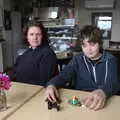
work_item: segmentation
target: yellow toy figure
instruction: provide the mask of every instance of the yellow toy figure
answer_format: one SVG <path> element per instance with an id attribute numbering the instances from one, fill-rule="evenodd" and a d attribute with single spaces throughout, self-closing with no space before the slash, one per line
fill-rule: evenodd
<path id="1" fill-rule="evenodd" d="M 79 106 L 80 108 L 81 104 L 81 103 L 76 96 L 73 96 L 72 99 L 69 99 L 68 102 L 70 105 Z"/>
<path id="2" fill-rule="evenodd" d="M 73 96 L 72 100 L 72 104 L 75 105 L 78 103 L 78 100 L 76 96 Z"/>

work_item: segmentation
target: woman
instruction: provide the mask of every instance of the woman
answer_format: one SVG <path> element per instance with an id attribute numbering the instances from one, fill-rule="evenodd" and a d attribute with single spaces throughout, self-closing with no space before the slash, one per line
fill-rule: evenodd
<path id="1" fill-rule="evenodd" d="M 24 38 L 25 42 L 28 46 L 29 48 L 23 53 L 25 54 L 20 55 L 17 59 L 15 68 L 16 74 L 16 81 L 33 84 L 40 85 L 46 85 L 47 82 L 52 78 L 55 73 L 57 64 L 57 61 L 56 56 L 48 44 L 48 41 L 46 32 L 43 26 L 40 22 L 36 21 L 30 21 L 26 26 L 24 29 Z"/>
<path id="2" fill-rule="evenodd" d="M 99 29 L 95 27 L 88 25 L 86 26 L 85 26 L 81 32 L 81 42 L 82 52 L 73 58 L 72 60 L 64 69 L 59 75 L 55 77 L 50 81 L 48 83 L 48 87 L 46 88 L 45 99 L 45 100 L 48 99 L 52 102 L 55 102 L 56 100 L 56 96 L 58 96 L 58 93 L 56 87 L 60 87 L 65 85 L 66 83 L 70 81 L 70 77 L 73 76 L 75 77 L 75 89 L 79 90 L 90 91 L 91 91 L 89 95 L 83 98 L 82 103 L 83 104 L 88 108 L 93 110 L 97 110 L 103 108 L 105 103 L 106 99 L 116 93 L 117 93 L 119 87 L 119 83 L 117 77 L 117 73 L 116 58 L 109 53 L 106 52 L 101 49 L 101 37 Z"/>

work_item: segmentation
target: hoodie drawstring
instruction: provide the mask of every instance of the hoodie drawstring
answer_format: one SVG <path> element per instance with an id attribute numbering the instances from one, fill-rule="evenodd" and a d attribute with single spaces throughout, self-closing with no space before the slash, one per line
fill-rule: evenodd
<path id="1" fill-rule="evenodd" d="M 104 69 L 106 69 L 105 74 L 104 83 L 106 84 L 108 72 L 108 60 L 106 60 L 106 66 L 105 64 L 106 68 Z M 96 73 L 95 66 L 92 66 L 93 70 L 94 78 L 96 84 L 97 82 Z M 85 56 L 83 56 L 84 61 L 87 68 L 90 74 L 91 74 L 90 69 L 86 60 Z"/>
<path id="2" fill-rule="evenodd" d="M 83 56 L 84 61 L 89 72 L 91 74 L 88 64 L 86 60 L 85 56 Z"/>
<path id="3" fill-rule="evenodd" d="M 104 80 L 105 84 L 106 84 L 108 72 L 108 59 L 106 62 L 106 68 L 105 79 Z"/>

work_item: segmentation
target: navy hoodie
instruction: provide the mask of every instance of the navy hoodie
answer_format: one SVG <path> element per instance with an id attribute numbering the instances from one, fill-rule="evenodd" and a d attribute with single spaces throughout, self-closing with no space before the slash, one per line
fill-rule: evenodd
<path id="1" fill-rule="evenodd" d="M 33 84 L 40 85 L 46 85 L 47 82 L 53 77 L 57 63 L 56 55 L 55 54 L 51 48 L 47 45 L 41 45 L 43 46 L 38 46 L 37 48 L 33 50 L 34 49 L 30 48 L 26 51 L 25 52 L 24 54 L 18 57 L 16 63 L 15 67 L 16 75 L 16 81 L 21 82 Z"/>
<path id="2" fill-rule="evenodd" d="M 76 89 L 78 90 L 91 91 L 98 89 L 102 89 L 105 93 L 107 97 L 108 97 L 114 94 L 118 91 L 119 86 L 119 82 L 117 76 L 117 65 L 116 58 L 112 55 L 109 53 L 103 52 L 101 57 L 99 61 L 94 65 L 91 62 L 84 54 L 82 51 L 81 53 L 76 56 L 75 55 L 69 64 L 68 64 L 60 74 L 52 79 L 48 82 L 48 85 L 54 85 L 57 87 L 62 87 L 68 82 L 72 79 L 70 78 L 74 76 L 75 88 Z"/>

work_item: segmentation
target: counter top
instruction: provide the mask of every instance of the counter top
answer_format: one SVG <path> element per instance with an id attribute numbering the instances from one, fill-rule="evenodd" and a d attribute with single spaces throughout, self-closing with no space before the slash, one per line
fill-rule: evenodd
<path id="1" fill-rule="evenodd" d="M 112 51 L 120 51 L 120 49 L 118 48 L 105 48 L 105 50 Z"/>
<path id="2" fill-rule="evenodd" d="M 72 98 L 74 96 L 79 97 L 77 98 L 82 99 L 85 95 L 89 94 L 86 92 L 71 90 L 63 89 L 59 92 L 61 92 L 61 96 L 62 102 L 60 105 L 61 109 L 58 113 L 56 109 L 48 110 L 47 105 L 47 104 L 44 100 L 44 93 L 45 91 L 43 90 L 38 94 L 34 97 L 17 111 L 6 120 L 81 120 L 79 119 L 84 120 L 119 120 L 120 114 L 120 96 L 114 96 L 110 99 L 109 100 L 105 108 L 101 110 L 97 111 L 90 110 L 85 107 L 76 107 L 69 104 L 68 105 L 68 100 Z"/>
<path id="3" fill-rule="evenodd" d="M 35 85 L 26 84 L 22 83 L 13 82 L 11 88 L 7 91 L 6 95 L 7 93 L 7 101 L 8 109 L 6 111 L 0 112 L 0 120 L 4 120 L 10 116 L 12 114 L 18 109 L 21 107 L 29 100 L 39 92 L 41 91 L 43 87 Z"/>

